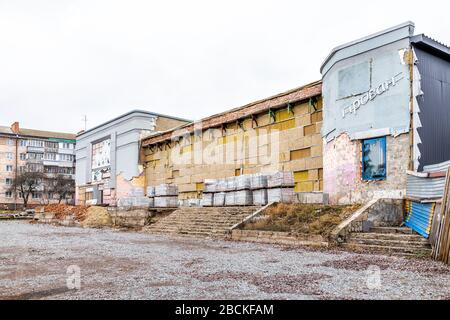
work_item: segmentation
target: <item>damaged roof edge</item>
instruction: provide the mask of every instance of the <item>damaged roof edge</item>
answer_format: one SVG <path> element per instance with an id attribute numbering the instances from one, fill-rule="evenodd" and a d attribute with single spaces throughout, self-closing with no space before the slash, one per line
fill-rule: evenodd
<path id="1" fill-rule="evenodd" d="M 313 91 L 295 100 L 295 101 L 299 101 L 308 99 L 316 96 L 321 95 L 322 81 L 320 80 L 287 91 L 285 92 L 274 95 L 267 98 L 258 100 L 240 107 L 235 108 L 192 122 L 164 131 L 158 132 L 148 136 L 142 139 L 142 145 L 145 146 L 163 141 L 170 140 L 171 138 L 170 134 L 183 129 L 189 130 L 189 126 L 193 130 L 193 126 L 198 123 L 203 123 L 207 121 L 211 122 L 215 119 L 234 113 L 256 106 L 260 104 L 267 103 L 272 100 L 284 97 L 297 92 L 306 92 L 308 89 Z M 262 107 L 252 114 L 258 113 L 273 108 L 281 107 L 282 104 L 292 103 L 293 101 L 285 101 L 285 102 Z M 250 115 L 244 114 L 236 114 L 237 119 L 248 117 Z M 206 125 L 204 129 L 210 128 L 215 126 L 215 122 L 211 125 Z M 225 121 L 221 123 L 227 123 L 233 121 Z M 157 140 L 153 142 L 152 139 Z"/>
<path id="2" fill-rule="evenodd" d="M 193 120 L 189 120 L 172 116 L 157 113 L 138 109 L 135 109 L 112 119 L 87 130 L 77 134 L 77 138 L 82 136 L 95 130 L 110 124 L 116 121 L 126 117 L 135 113 L 139 113 L 158 117 L 171 119 L 190 123 Z"/>
<path id="3" fill-rule="evenodd" d="M 337 52 L 349 47 L 359 44 L 368 40 L 372 39 L 397 31 L 406 27 L 409 27 L 409 37 L 413 36 L 415 25 L 413 21 L 408 21 L 398 25 L 381 31 L 367 36 L 341 45 L 334 48 L 326 58 L 321 66 L 320 71 L 322 75 L 328 71 L 332 67 L 330 67 L 324 72 L 326 65 L 331 61 L 333 57 Z"/>

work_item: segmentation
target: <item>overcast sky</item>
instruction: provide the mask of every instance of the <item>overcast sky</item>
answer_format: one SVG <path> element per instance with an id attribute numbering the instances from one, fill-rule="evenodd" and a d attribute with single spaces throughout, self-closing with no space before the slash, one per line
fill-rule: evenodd
<path id="1" fill-rule="evenodd" d="M 416 33 L 424 33 L 450 45 L 450 5 L 445 1 L 384 1 L 324 1 L 243 0 L 125 1 L 0 0 L 0 125 L 9 125 L 14 121 L 20 121 L 22 127 L 57 131 L 76 132 L 84 128 L 83 116 L 87 115 L 89 128 L 133 109 L 142 109 L 190 119 L 197 119 L 260 99 L 320 79 L 319 66 L 333 47 L 409 20 L 416 22 Z"/>

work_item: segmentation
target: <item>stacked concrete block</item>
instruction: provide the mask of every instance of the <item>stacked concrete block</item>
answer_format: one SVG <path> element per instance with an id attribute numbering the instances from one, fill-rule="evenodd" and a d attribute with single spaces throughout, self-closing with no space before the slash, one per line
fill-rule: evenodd
<path id="1" fill-rule="evenodd" d="M 162 184 L 155 187 L 155 195 L 156 197 L 165 196 L 177 196 L 178 194 L 178 187 L 174 185 L 166 184 Z"/>
<path id="2" fill-rule="evenodd" d="M 269 203 L 273 202 L 288 203 L 294 203 L 296 200 L 294 189 L 295 188 L 288 187 L 284 187 L 286 188 L 272 188 L 267 190 L 268 194 L 268 201 Z"/>
<path id="3" fill-rule="evenodd" d="M 268 188 L 279 188 L 290 187 L 294 187 L 295 183 L 294 180 L 294 176 L 292 172 L 277 172 L 268 176 L 267 184 Z"/>
<path id="4" fill-rule="evenodd" d="M 174 208 L 179 206 L 178 197 L 178 190 L 177 186 L 173 185 L 166 184 L 162 184 L 155 187 L 154 207 L 161 208 Z"/>
<path id="5" fill-rule="evenodd" d="M 220 179 L 222 180 L 217 180 L 216 189 L 217 192 L 223 192 L 227 191 L 227 181 L 224 179 Z"/>
<path id="6" fill-rule="evenodd" d="M 268 194 L 267 189 L 259 189 L 255 190 L 252 190 L 252 192 L 253 204 L 257 206 L 263 206 L 267 204 L 268 202 Z"/>
<path id="7" fill-rule="evenodd" d="M 243 175 L 235 177 L 234 176 L 236 190 L 249 190 L 251 187 L 252 175 Z"/>
<path id="8" fill-rule="evenodd" d="M 250 186 L 252 190 L 264 189 L 267 188 L 267 182 L 268 178 L 266 174 L 257 173 L 252 175 L 251 176 L 251 181 Z"/>
<path id="9" fill-rule="evenodd" d="M 155 207 L 158 208 L 174 208 L 178 207 L 179 203 L 178 202 L 178 197 L 176 196 L 161 196 L 159 197 L 155 197 L 154 204 Z"/>
<path id="10" fill-rule="evenodd" d="M 234 205 L 241 206 L 248 206 L 253 204 L 253 196 L 252 191 L 247 189 L 248 190 L 241 190 L 233 192 L 234 194 Z"/>
<path id="11" fill-rule="evenodd" d="M 213 205 L 216 207 L 221 207 L 225 206 L 225 197 L 226 193 L 224 192 L 216 192 L 218 193 L 214 193 L 213 201 Z"/>
<path id="12" fill-rule="evenodd" d="M 148 186 L 146 189 L 146 193 L 147 197 L 154 197 L 155 195 L 155 187 L 153 186 Z"/>
<path id="13" fill-rule="evenodd" d="M 235 191 L 237 187 L 236 182 L 236 177 L 232 176 L 234 177 L 228 177 L 224 180 L 226 180 L 226 191 Z"/>
<path id="14" fill-rule="evenodd" d="M 228 191 L 230 192 L 226 192 L 225 197 L 225 206 L 232 206 L 236 205 L 235 194 L 237 193 L 233 191 Z"/>
<path id="15" fill-rule="evenodd" d="M 203 196 L 201 200 L 200 205 L 204 207 L 208 207 L 213 206 L 214 200 L 214 193 L 203 193 Z"/>
<path id="16" fill-rule="evenodd" d="M 211 179 L 206 179 L 204 182 L 204 188 L 203 192 L 206 193 L 213 193 L 217 191 L 217 180 Z"/>

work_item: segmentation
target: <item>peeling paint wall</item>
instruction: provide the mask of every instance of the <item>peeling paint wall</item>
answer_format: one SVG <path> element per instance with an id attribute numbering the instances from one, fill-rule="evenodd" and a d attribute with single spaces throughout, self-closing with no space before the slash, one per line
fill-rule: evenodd
<path id="1" fill-rule="evenodd" d="M 387 177 L 386 181 L 362 181 L 362 146 L 360 140 L 351 140 L 347 134 L 343 134 L 328 143 L 324 142 L 324 193 L 329 194 L 330 203 L 337 204 L 365 203 L 374 198 L 402 198 L 406 193 L 406 171 L 408 170 L 409 156 L 409 135 L 405 134 L 395 137 L 387 137 L 386 147 Z"/>
<path id="2" fill-rule="evenodd" d="M 324 77 L 323 91 L 324 105 L 329 107 L 324 109 L 324 122 L 322 133 L 325 139 L 329 141 L 343 133 L 347 133 L 353 139 L 357 139 L 362 135 L 366 135 L 366 138 L 377 136 L 382 130 L 384 135 L 396 135 L 409 132 L 410 122 L 410 103 L 409 99 L 410 85 L 410 76 L 409 65 L 405 59 L 409 52 L 409 42 L 403 40 L 358 56 L 349 58 L 336 64 Z M 395 82 L 391 81 L 394 76 Z"/>
<path id="3" fill-rule="evenodd" d="M 406 175 L 412 156 L 410 131 L 412 103 L 411 94 L 411 71 L 413 60 L 413 52 L 410 45 L 410 37 L 413 33 L 413 24 L 407 23 L 402 25 L 345 45 L 336 50 L 323 66 L 323 86 L 324 118 L 322 131 L 324 156 L 324 192 L 329 195 L 330 203 L 338 204 L 365 203 L 374 198 L 402 198 L 406 192 Z M 386 136 L 386 179 L 379 181 L 364 181 L 362 177 L 362 140 Z"/>

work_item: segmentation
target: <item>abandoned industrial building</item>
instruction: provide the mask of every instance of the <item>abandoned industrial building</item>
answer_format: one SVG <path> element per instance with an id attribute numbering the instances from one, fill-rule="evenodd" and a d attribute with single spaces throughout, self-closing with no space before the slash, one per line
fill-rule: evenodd
<path id="1" fill-rule="evenodd" d="M 320 245 L 331 242 L 350 247 L 358 246 L 367 249 L 378 249 L 405 254 L 431 252 L 431 246 L 444 249 L 433 253 L 447 252 L 450 241 L 446 241 L 449 219 L 448 207 L 450 176 L 450 127 L 450 48 L 423 34 L 415 35 L 412 21 L 339 46 L 332 50 L 320 68 L 321 80 L 193 122 L 188 120 L 139 110 L 135 110 L 76 135 L 76 205 L 105 205 L 115 224 L 144 228 L 155 233 L 179 233 L 197 235 L 225 235 L 257 242 L 277 241 L 275 232 L 265 236 L 260 233 L 245 233 L 241 227 L 257 218 L 272 206 L 282 203 L 292 206 L 306 204 L 356 209 L 348 216 L 340 216 L 332 222 L 333 228 L 326 236 L 314 234 L 313 242 Z M 305 243 L 288 233 L 281 236 L 281 242 Z M 148 223 L 155 212 L 165 212 L 156 222 Z M 27 151 L 33 152 L 30 140 Z"/>
<path id="2" fill-rule="evenodd" d="M 15 179 L 24 172 L 39 172 L 44 174 L 46 178 L 50 180 L 59 175 L 73 181 L 75 176 L 75 134 L 51 132 L 21 128 L 17 121 L 9 127 L 3 126 L 0 127 L 0 207 L 13 209 L 22 207 L 24 203 L 23 199 L 24 195 L 16 189 L 12 189 Z M 29 196 L 28 205 L 35 205 L 58 202 L 57 194 L 46 189 L 44 184 L 38 186 Z M 74 199 L 74 193 L 68 192 L 66 200 L 72 202 Z"/>

